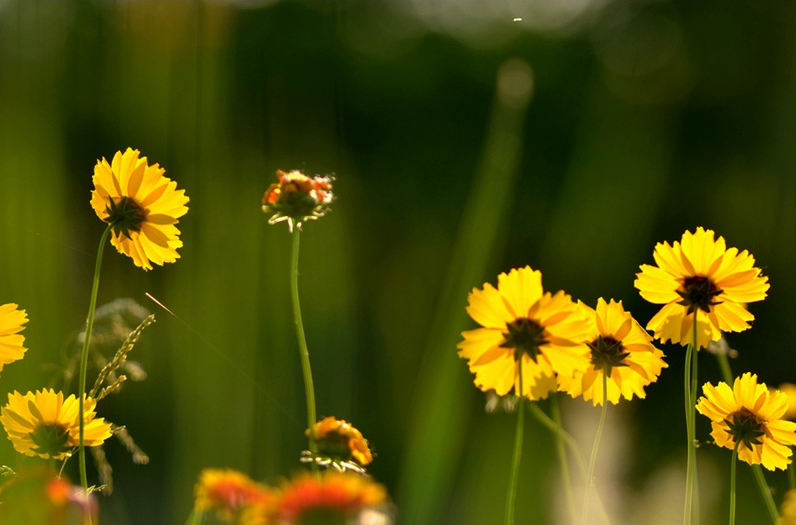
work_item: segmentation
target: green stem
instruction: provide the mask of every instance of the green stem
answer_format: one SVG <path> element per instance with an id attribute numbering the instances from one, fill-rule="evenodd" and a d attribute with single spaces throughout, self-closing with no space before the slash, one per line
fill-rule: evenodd
<path id="1" fill-rule="evenodd" d="M 770 489 L 766 481 L 765 476 L 760 465 L 750 465 L 760 492 L 772 521 L 775 525 L 778 521 L 778 511 Z M 727 355 L 722 353 L 716 355 L 725 382 L 732 388 L 734 379 Z M 789 484 L 791 488 L 796 488 L 796 472 L 794 472 L 792 463 L 788 469 Z"/>
<path id="2" fill-rule="evenodd" d="M 522 450 L 524 418 L 524 397 L 522 367 L 522 356 L 517 362 L 518 368 L 519 398 L 517 412 L 518 412 L 512 465 L 510 475 L 510 482 L 507 496 L 506 521 L 506 525 L 514 525 L 514 517 L 516 494 L 521 460 Z"/>
<path id="3" fill-rule="evenodd" d="M 86 380 L 89 350 L 92 335 L 102 260 L 106 242 L 112 226 L 109 224 L 102 235 L 98 247 L 91 295 L 81 356 L 81 362 L 79 378 L 79 389 L 78 393 L 79 405 L 79 465 L 81 484 L 84 494 L 88 496 L 88 487 L 86 465 L 86 457 L 84 441 L 85 427 L 85 410 L 84 406 L 86 386 Z"/>
<path id="4" fill-rule="evenodd" d="M 777 525 L 779 521 L 779 514 L 772 495 L 765 478 L 764 474 L 760 465 L 751 465 L 754 476 L 764 500 L 765 505 L 773 524 Z"/>
<path id="5" fill-rule="evenodd" d="M 739 442 L 735 446 L 732 457 L 730 487 L 730 502 L 729 521 L 729 525 L 735 525 L 736 490 L 736 473 L 738 449 Z"/>
<path id="6" fill-rule="evenodd" d="M 577 521 L 577 515 L 575 509 L 568 464 L 564 440 L 562 436 L 563 432 L 556 432 L 556 445 L 564 490 L 570 517 L 570 523 L 574 525 Z M 561 412 L 557 393 L 552 393 L 550 397 L 552 418 L 558 430 L 562 428 L 561 419 Z"/>
<path id="7" fill-rule="evenodd" d="M 687 437 L 687 459 L 686 488 L 683 525 L 691 525 L 696 490 L 696 476 L 695 429 L 695 400 L 697 385 L 698 341 L 697 336 L 697 310 L 693 316 L 693 343 L 688 345 L 686 353 L 685 374 L 684 380 L 685 386 L 685 402 Z M 696 522 L 700 521 L 697 513 Z"/>
<path id="8" fill-rule="evenodd" d="M 587 525 L 588 511 L 592 486 L 594 485 L 594 474 L 599 446 L 605 423 L 607 411 L 607 374 L 603 369 L 602 376 L 603 400 L 603 404 L 601 412 L 600 420 L 592 450 L 588 469 L 582 514 L 581 519 L 581 525 Z"/>
<path id="9" fill-rule="evenodd" d="M 796 468 L 792 462 L 791 462 L 788 467 L 788 472 L 789 488 L 792 490 L 796 489 Z"/>
<path id="10" fill-rule="evenodd" d="M 316 414 L 314 388 L 309 355 L 300 308 L 298 288 L 298 269 L 300 234 L 301 229 L 297 226 L 293 230 L 292 251 L 290 275 L 291 292 L 293 313 L 299 348 L 305 391 L 308 427 L 308 446 L 313 460 L 311 464 L 313 471 L 317 471 L 317 465 L 314 460 L 317 452 L 317 446 L 312 434 L 312 430 L 317 419 Z"/>

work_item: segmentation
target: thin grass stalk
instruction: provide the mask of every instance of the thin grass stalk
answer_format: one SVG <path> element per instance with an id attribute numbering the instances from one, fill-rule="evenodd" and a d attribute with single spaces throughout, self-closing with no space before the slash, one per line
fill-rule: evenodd
<path id="1" fill-rule="evenodd" d="M 774 525 L 777 525 L 779 518 L 777 507 L 761 466 L 757 465 L 750 465 L 760 492 L 769 515 Z M 724 382 L 732 388 L 734 378 L 728 358 L 725 353 L 717 353 L 716 355 L 723 377 Z M 788 475 L 790 488 L 796 488 L 796 474 L 792 462 L 788 468 Z"/>
<path id="2" fill-rule="evenodd" d="M 292 245 L 290 278 L 292 305 L 301 362 L 305 392 L 308 427 L 308 448 L 313 459 L 311 465 L 312 471 L 317 472 L 317 465 L 314 460 L 317 453 L 317 447 L 312 430 L 317 419 L 313 381 L 309 355 L 301 313 L 298 289 L 298 268 L 300 237 L 300 228 L 297 224 L 292 230 Z"/>
<path id="3" fill-rule="evenodd" d="M 85 427 L 85 402 L 86 380 L 89 350 L 92 335 L 100 275 L 101 266 L 105 245 L 112 227 L 109 223 L 101 237 L 97 253 L 91 295 L 81 356 L 81 363 L 79 377 L 79 389 L 78 393 L 79 411 L 79 465 L 81 484 L 84 494 L 88 496 L 88 483 L 87 479 L 85 445 L 84 441 Z"/>
<path id="4" fill-rule="evenodd" d="M 788 472 L 789 488 L 792 490 L 796 489 L 796 468 L 792 462 L 791 462 L 788 467 Z"/>
<path id="5" fill-rule="evenodd" d="M 524 398 L 522 368 L 522 354 L 518 360 L 518 370 L 519 396 L 517 414 L 517 423 L 515 435 L 515 441 L 509 486 L 507 496 L 506 521 L 506 525 L 514 525 L 514 520 L 516 495 L 522 451 L 522 446 L 524 430 Z"/>
<path id="6" fill-rule="evenodd" d="M 577 524 L 577 515 L 574 503 L 574 496 L 572 490 L 564 439 L 563 438 L 563 432 L 556 432 L 556 446 L 564 489 L 565 497 L 570 517 L 570 524 Z M 561 411 L 557 393 L 553 393 L 550 397 L 552 419 L 558 429 L 562 429 L 561 419 Z"/>
<path id="7" fill-rule="evenodd" d="M 588 511 L 590 500 L 592 486 L 594 485 L 594 474 L 598 450 L 605 424 L 607 409 L 607 374 L 604 369 L 602 374 L 603 404 L 600 419 L 593 446 L 589 463 L 582 513 L 581 525 L 587 525 Z"/>

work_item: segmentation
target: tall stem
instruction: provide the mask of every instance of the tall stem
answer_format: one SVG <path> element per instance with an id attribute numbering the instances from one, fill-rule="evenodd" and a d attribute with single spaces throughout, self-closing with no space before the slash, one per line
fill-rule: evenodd
<path id="1" fill-rule="evenodd" d="M 736 490 L 736 472 L 738 449 L 739 441 L 735 446 L 732 457 L 731 469 L 730 494 L 729 525 L 735 525 Z"/>
<path id="2" fill-rule="evenodd" d="M 605 423 L 607 411 L 607 373 L 603 369 L 602 376 L 603 403 L 600 420 L 592 450 L 588 469 L 583 508 L 582 510 L 581 525 L 587 525 L 588 511 L 590 500 L 591 490 L 594 483 L 594 474 L 599 446 Z"/>
<path id="3" fill-rule="evenodd" d="M 519 393 L 519 398 L 517 410 L 518 415 L 515 436 L 515 441 L 508 493 L 507 492 L 506 525 L 513 525 L 515 508 L 516 492 L 519 474 L 519 469 L 521 461 L 524 424 L 524 410 L 525 412 L 522 367 L 522 355 L 517 362 Z"/>
<path id="4" fill-rule="evenodd" d="M 556 446 L 564 489 L 565 497 L 570 516 L 570 523 L 574 525 L 577 520 L 576 511 L 575 509 L 566 451 L 563 437 L 561 433 L 556 433 Z M 561 421 L 561 412 L 557 392 L 550 395 L 551 410 L 552 418 L 558 428 L 562 428 Z"/>
<path id="5" fill-rule="evenodd" d="M 764 475 L 762 468 L 759 464 L 750 465 L 753 472 L 755 479 L 769 515 L 774 525 L 778 524 L 779 516 L 778 511 L 771 492 Z M 717 353 L 716 356 L 723 376 L 723 380 L 732 388 L 734 379 L 727 355 L 724 353 Z M 793 464 L 790 464 L 788 468 L 790 488 L 796 488 L 796 474 L 794 474 Z"/>
<path id="6" fill-rule="evenodd" d="M 687 461 L 686 488 L 683 525 L 691 525 L 693 508 L 695 504 L 695 493 L 697 489 L 696 455 L 695 448 L 695 410 L 697 383 L 698 348 L 697 327 L 697 320 L 698 310 L 694 310 L 692 326 L 693 343 L 689 344 L 686 352 L 685 375 L 684 379 L 685 387 L 685 401 L 687 436 Z M 694 521 L 699 522 L 698 509 Z"/>
<path id="7" fill-rule="evenodd" d="M 106 242 L 112 226 L 109 224 L 102 235 L 100 240 L 96 258 L 92 288 L 81 356 L 81 362 L 79 378 L 79 389 L 78 393 L 79 405 L 79 465 L 81 484 L 84 494 L 88 495 L 88 487 L 86 465 L 86 457 L 84 440 L 85 428 L 85 404 L 86 380 L 89 349 L 92 335 L 102 260 Z"/>
<path id="8" fill-rule="evenodd" d="M 298 226 L 293 228 L 292 250 L 290 276 L 291 294 L 294 320 L 299 348 L 305 391 L 308 428 L 308 446 L 313 460 L 311 464 L 313 471 L 317 471 L 317 465 L 314 459 L 317 453 L 317 449 L 312 430 L 314 425 L 317 420 L 316 415 L 314 388 L 309 355 L 301 313 L 298 289 L 298 268 L 300 237 L 300 229 Z"/>

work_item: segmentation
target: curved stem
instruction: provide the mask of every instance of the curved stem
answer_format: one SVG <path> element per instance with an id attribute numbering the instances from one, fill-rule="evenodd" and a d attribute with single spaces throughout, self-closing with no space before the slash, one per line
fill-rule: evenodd
<path id="1" fill-rule="evenodd" d="M 85 427 L 85 409 L 84 405 L 85 399 L 87 366 L 89 350 L 92 335 L 102 260 L 106 242 L 112 226 L 109 224 L 102 235 L 100 240 L 96 258 L 93 282 L 81 356 L 78 397 L 79 401 L 79 465 L 81 484 L 84 494 L 88 496 L 88 487 L 86 467 L 86 458 L 84 441 Z"/>
<path id="2" fill-rule="evenodd" d="M 729 521 L 729 525 L 735 525 L 736 490 L 736 473 L 738 449 L 739 442 L 735 446 L 732 457 L 730 487 L 730 500 Z"/>
<path id="3" fill-rule="evenodd" d="M 514 517 L 517 483 L 518 485 L 519 469 L 521 460 L 524 425 L 524 397 L 522 367 L 522 355 L 517 362 L 518 373 L 519 393 L 517 424 L 515 435 L 515 441 L 508 493 L 507 492 L 506 525 L 514 525 Z"/>
<path id="4" fill-rule="evenodd" d="M 692 515 L 696 516 L 695 522 L 699 523 L 698 510 L 694 513 L 695 501 L 695 495 L 697 488 L 696 456 L 695 447 L 695 410 L 697 383 L 698 348 L 697 327 L 697 321 L 698 309 L 693 313 L 693 324 L 692 329 L 693 343 L 688 345 L 686 353 L 685 374 L 684 380 L 685 386 L 685 401 L 687 436 L 687 459 L 686 488 L 683 525 L 690 525 L 692 521 Z"/>
<path id="5" fill-rule="evenodd" d="M 564 440 L 562 437 L 563 431 L 561 432 L 556 432 L 556 446 L 564 489 L 565 497 L 570 516 L 570 523 L 574 525 L 577 520 L 576 510 L 575 509 L 568 464 Z M 562 428 L 561 421 L 561 412 L 557 393 L 551 394 L 551 410 L 553 421 L 558 429 Z"/>
<path id="6" fill-rule="evenodd" d="M 602 434 L 604 428 L 607 411 L 607 375 L 604 369 L 602 375 L 603 403 L 600 420 L 592 450 L 588 469 L 581 523 L 583 525 L 587 525 L 588 511 L 590 500 L 591 490 L 594 483 L 594 474 L 596 463 L 597 455 Z"/>
<path id="7" fill-rule="evenodd" d="M 753 473 L 764 500 L 765 505 L 772 522 L 775 525 L 779 524 L 779 514 L 771 492 L 765 479 L 765 476 L 760 465 L 751 465 Z"/>
<path id="8" fill-rule="evenodd" d="M 316 442 L 313 438 L 312 431 L 314 425 L 317 420 L 316 415 L 314 388 L 309 355 L 300 308 L 298 288 L 298 267 L 300 236 L 300 228 L 296 227 L 292 231 L 292 248 L 290 278 L 292 305 L 300 356 L 305 390 L 308 430 L 308 446 L 313 458 L 316 456 L 317 450 Z M 313 471 L 317 471 L 317 465 L 314 460 L 310 463 Z"/>

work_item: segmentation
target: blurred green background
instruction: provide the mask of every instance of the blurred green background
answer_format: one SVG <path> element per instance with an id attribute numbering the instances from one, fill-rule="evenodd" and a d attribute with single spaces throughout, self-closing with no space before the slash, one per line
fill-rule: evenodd
<path id="1" fill-rule="evenodd" d="M 179 262 L 145 273 L 109 247 L 104 262 L 98 303 L 130 296 L 158 315 L 133 354 L 149 375 L 101 404 L 99 414 L 127 428 L 152 461 L 137 466 L 117 441 L 105 447 L 115 471 L 116 492 L 102 501 L 103 524 L 181 524 L 191 508 L 193 484 L 203 466 L 230 466 L 272 484 L 297 468 L 305 424 L 303 391 L 288 296 L 289 236 L 285 225 L 268 226 L 259 202 L 278 169 L 336 174 L 336 201 L 328 217 L 306 225 L 302 241 L 300 285 L 320 414 L 351 420 L 379 454 L 369 471 L 391 491 L 402 525 L 502 523 L 515 417 L 484 412 L 484 399 L 455 348 L 461 330 L 474 327 L 464 312 L 468 290 L 526 263 L 542 271 L 547 290 L 562 289 L 592 305 L 599 296 L 621 300 L 643 324 L 656 312 L 632 287 L 639 264 L 651 262 L 654 245 L 698 226 L 713 228 L 733 246 L 750 250 L 773 284 L 767 301 L 753 305 L 755 329 L 727 337 L 740 353 L 733 370 L 755 372 L 770 385 L 796 380 L 790 324 L 796 316 L 796 147 L 796 4 L 789 2 L 432 1 L 203 2 L 2 0 L 0 4 L 0 303 L 15 302 L 28 311 L 27 357 L 2 371 L 0 391 L 57 387 L 64 354 L 76 350 L 68 339 L 85 321 L 96 248 L 103 226 L 89 206 L 93 165 L 130 145 L 162 166 L 190 197 L 190 211 L 180 222 L 184 245 Z M 614 524 L 668 524 L 681 519 L 685 455 L 682 401 L 682 348 L 665 346 L 669 366 L 645 399 L 612 407 L 598 465 L 597 482 Z M 526 434 L 518 513 L 519 523 L 563 523 L 563 504 L 550 434 L 531 419 Z M 730 451 L 700 448 L 703 525 L 725 522 Z M 588 451 L 599 411 L 578 399 L 564 402 L 566 425 Z M 765 512 L 748 468 L 739 468 L 738 523 L 763 523 Z M 704 355 L 699 379 L 716 381 L 721 377 L 711 356 Z M 0 464 L 20 465 L 7 439 L 1 438 Z M 778 503 L 786 486 L 784 473 L 769 476 Z M 174 318 L 145 297 L 147 291 L 175 313 Z M 709 440 L 707 421 L 699 421 L 699 438 Z M 66 469 L 77 479 L 75 460 Z"/>

